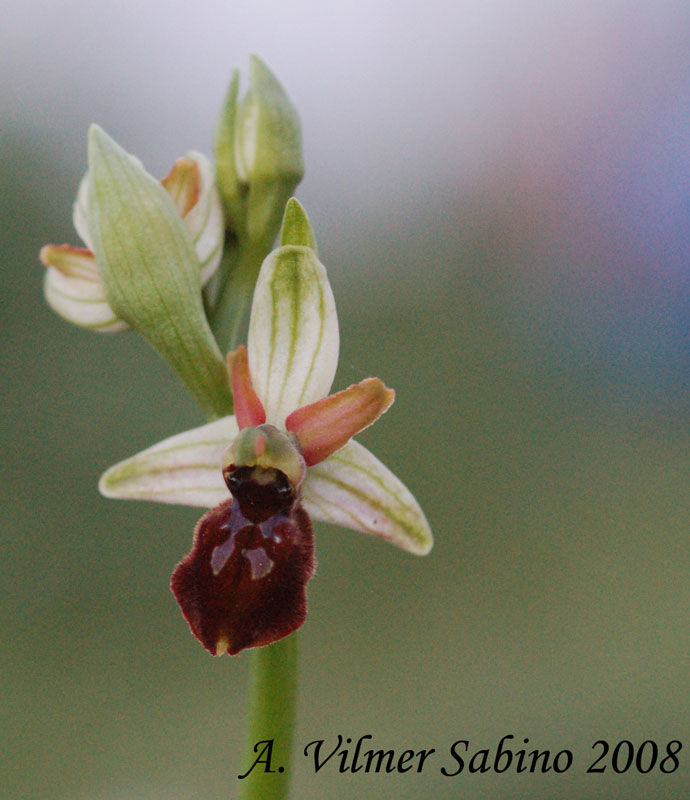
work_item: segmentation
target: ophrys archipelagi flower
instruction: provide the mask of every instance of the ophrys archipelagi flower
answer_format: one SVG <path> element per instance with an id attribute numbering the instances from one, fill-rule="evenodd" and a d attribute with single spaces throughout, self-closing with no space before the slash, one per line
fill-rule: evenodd
<path id="1" fill-rule="evenodd" d="M 378 418 L 393 403 L 394 393 L 377 378 L 368 378 L 338 393 L 328 396 L 338 363 L 339 335 L 335 304 L 326 272 L 317 255 L 313 233 L 298 202 L 289 201 L 279 246 L 263 263 L 255 289 L 247 343 L 229 355 L 228 363 L 236 413 L 170 438 L 107 470 L 99 485 L 104 495 L 213 507 L 197 524 L 192 549 L 173 573 L 172 589 L 193 633 L 213 655 L 269 644 L 299 628 L 306 615 L 306 585 L 314 572 L 312 518 L 371 533 L 417 555 L 428 552 L 433 542 L 428 524 L 413 495 L 377 458 L 351 438 Z"/>

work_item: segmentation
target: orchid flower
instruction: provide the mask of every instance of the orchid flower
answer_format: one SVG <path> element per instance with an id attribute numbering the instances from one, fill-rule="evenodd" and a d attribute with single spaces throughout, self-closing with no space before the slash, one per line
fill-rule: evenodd
<path id="1" fill-rule="evenodd" d="M 48 244 L 40 250 L 40 259 L 47 269 L 44 287 L 46 300 L 54 311 L 72 323 L 101 332 L 117 332 L 128 329 L 129 325 L 117 315 L 109 304 L 93 251 L 92 236 L 89 227 L 89 177 L 88 172 L 81 181 L 73 210 L 73 225 L 86 247 Z M 199 259 L 201 286 L 207 284 L 220 263 L 225 230 L 225 225 L 220 197 L 215 184 L 212 165 L 201 153 L 192 152 L 186 157 L 178 159 L 167 176 L 160 182 L 170 196 Z M 129 157 L 139 165 L 138 158 Z"/>
<path id="2" fill-rule="evenodd" d="M 254 293 L 247 343 L 228 355 L 229 377 L 236 413 L 169 438 L 110 468 L 101 478 L 100 490 L 107 497 L 142 499 L 214 508 L 197 523 L 192 549 L 174 571 L 171 587 L 194 636 L 215 656 L 269 644 L 300 628 L 306 613 L 306 585 L 314 572 L 312 518 L 381 537 L 414 554 L 428 553 L 433 539 L 423 512 L 409 490 L 369 451 L 351 438 L 389 409 L 395 394 L 377 378 L 369 378 L 329 396 L 338 361 L 339 331 L 333 295 L 305 214 L 295 199 L 289 202 L 280 244 L 263 262 Z"/>

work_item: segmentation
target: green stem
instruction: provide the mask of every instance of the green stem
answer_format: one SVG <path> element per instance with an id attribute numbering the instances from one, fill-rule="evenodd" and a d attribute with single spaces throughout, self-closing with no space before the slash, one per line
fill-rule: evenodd
<path id="1" fill-rule="evenodd" d="M 245 242 L 235 244 L 231 260 L 227 267 L 225 279 L 219 288 L 217 300 L 212 317 L 212 329 L 222 350 L 234 350 L 237 346 L 247 308 L 252 295 L 261 264 L 270 251 L 272 244 Z"/>
<path id="2" fill-rule="evenodd" d="M 289 765 L 293 737 L 297 688 L 297 635 L 293 634 L 269 646 L 254 649 L 252 653 L 248 735 L 241 774 L 246 774 L 258 758 L 262 759 L 241 782 L 239 800 L 286 800 L 289 789 Z M 272 749 L 261 751 L 266 746 L 259 743 L 273 740 Z"/>
<path id="3" fill-rule="evenodd" d="M 240 781 L 239 800 L 286 800 L 289 789 L 289 765 L 292 746 L 297 688 L 297 637 L 293 634 L 269 646 L 253 649 L 251 667 L 248 736 L 242 766 L 238 774 L 247 776 Z M 270 251 L 272 242 L 252 242 L 245 240 L 230 243 L 222 281 L 219 286 L 211 318 L 212 330 L 222 350 L 233 350 L 237 347 L 244 319 L 262 262 Z M 272 742 L 271 749 L 263 749 L 268 745 L 261 743 Z"/>

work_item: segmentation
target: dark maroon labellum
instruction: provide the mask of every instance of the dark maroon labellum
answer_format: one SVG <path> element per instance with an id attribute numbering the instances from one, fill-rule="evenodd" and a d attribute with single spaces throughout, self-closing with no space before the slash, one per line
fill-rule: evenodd
<path id="1" fill-rule="evenodd" d="M 291 633 L 301 626 L 306 616 L 306 585 L 314 571 L 312 523 L 282 472 L 274 470 L 262 472 L 259 468 L 243 467 L 224 475 L 234 497 L 205 514 L 197 524 L 191 551 L 176 568 L 172 576 L 171 588 L 193 633 L 211 654 L 236 653 L 245 648 L 268 645 Z"/>

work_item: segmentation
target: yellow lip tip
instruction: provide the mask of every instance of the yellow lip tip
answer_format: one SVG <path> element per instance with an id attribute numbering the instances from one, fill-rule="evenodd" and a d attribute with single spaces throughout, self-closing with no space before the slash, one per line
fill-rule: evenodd
<path id="1" fill-rule="evenodd" d="M 227 637 L 221 636 L 217 641 L 215 655 L 220 656 L 226 653 L 228 649 L 229 645 L 229 641 Z"/>

